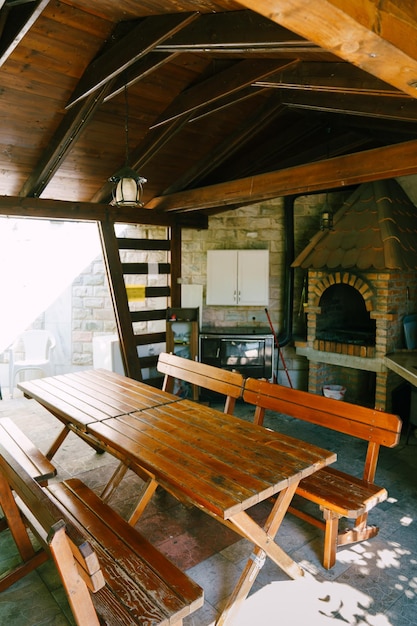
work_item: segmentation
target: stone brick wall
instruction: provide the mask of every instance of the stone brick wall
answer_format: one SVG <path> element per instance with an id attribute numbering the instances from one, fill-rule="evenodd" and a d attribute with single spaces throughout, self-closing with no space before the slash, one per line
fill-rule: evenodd
<path id="1" fill-rule="evenodd" d="M 270 249 L 270 289 L 269 310 L 275 324 L 281 321 L 283 306 L 280 296 L 280 288 L 283 276 L 283 201 L 278 201 L 261 204 L 226 212 L 211 218 L 209 222 L 209 229 L 205 231 L 185 230 L 183 234 L 182 279 L 187 284 L 203 284 L 203 298 L 205 303 L 207 264 L 207 251 L 217 249 Z M 204 303 L 203 314 L 203 324 L 222 326 L 267 326 L 268 322 L 263 307 L 235 306 L 212 306 L 206 307 Z"/>
<path id="2" fill-rule="evenodd" d="M 264 307 L 231 306 L 227 307 L 206 307 L 205 294 L 207 267 L 207 251 L 213 249 L 270 249 L 270 293 L 268 309 L 274 329 L 278 335 L 283 331 L 285 304 L 282 296 L 285 276 L 285 250 L 284 203 L 282 198 L 273 200 L 226 212 L 209 218 L 209 229 L 199 231 L 185 228 L 182 239 L 182 283 L 203 285 L 203 324 L 227 326 L 269 326 Z M 96 334 L 116 333 L 116 328 L 102 260 L 97 258 L 74 282 L 72 289 L 73 302 L 72 317 L 72 366 L 91 366 L 93 362 L 92 338 Z M 324 195 L 298 197 L 294 206 L 295 254 L 302 250 L 319 227 L 319 217 Z M 308 364 L 304 358 L 296 356 L 292 343 L 282 348 L 282 355 L 294 386 L 306 389 Z M 294 329 L 298 334 L 305 331 L 305 317 L 301 303 L 304 272 L 295 270 Z M 123 234 L 129 237 L 141 237 L 158 238 L 164 236 L 160 228 L 132 226 Z M 282 359 L 276 354 L 279 362 L 278 381 L 288 385 L 287 377 L 283 370 Z"/>
<path id="3" fill-rule="evenodd" d="M 93 338 L 95 334 L 109 334 L 117 332 L 103 260 L 101 258 L 97 258 L 77 277 L 72 286 L 72 365 L 81 366 L 93 366 Z"/>

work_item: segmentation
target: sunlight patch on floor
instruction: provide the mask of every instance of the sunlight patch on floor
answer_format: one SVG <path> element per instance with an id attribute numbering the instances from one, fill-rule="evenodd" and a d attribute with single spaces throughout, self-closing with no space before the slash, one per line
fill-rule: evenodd
<path id="1" fill-rule="evenodd" d="M 335 621 L 351 625 L 361 623 L 373 626 L 395 626 L 382 614 L 370 615 L 369 610 L 372 606 L 373 600 L 366 594 L 348 585 L 329 581 L 320 582 L 307 573 L 303 579 L 295 581 L 286 581 L 272 582 L 250 596 L 245 602 L 237 616 L 235 626 L 251 626 L 255 624 L 272 625 L 286 622 L 295 625 L 326 626 Z"/>

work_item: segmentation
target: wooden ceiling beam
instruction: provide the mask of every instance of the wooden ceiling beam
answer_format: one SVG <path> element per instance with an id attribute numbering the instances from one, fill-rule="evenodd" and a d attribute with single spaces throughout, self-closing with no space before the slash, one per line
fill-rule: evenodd
<path id="1" fill-rule="evenodd" d="M 153 16 L 144 19 L 124 37 L 96 59 L 88 66 L 67 104 L 67 108 L 72 106 L 81 99 L 86 97 L 108 82 L 127 70 L 136 62 L 154 49 L 158 44 L 167 39 L 198 17 L 198 13 L 186 14 L 181 13 L 169 15 Z"/>
<path id="2" fill-rule="evenodd" d="M 124 75 L 120 75 L 113 81 L 111 81 L 111 88 L 104 99 L 104 103 L 113 98 L 120 93 L 124 91 L 125 87 L 130 87 L 140 80 L 148 76 L 167 63 L 173 61 L 179 54 L 178 52 L 164 53 L 155 53 L 151 52 L 133 64 L 129 69 L 128 76 Z"/>
<path id="3" fill-rule="evenodd" d="M 181 93 L 167 108 L 152 127 L 156 127 L 183 115 L 212 106 L 216 107 L 216 103 L 224 98 L 229 97 L 258 80 L 265 77 L 281 68 L 294 64 L 294 60 L 281 62 L 274 60 L 256 60 L 248 59 L 237 63 L 201 82 Z"/>
<path id="4" fill-rule="evenodd" d="M 316 0 L 309 2 L 302 0 L 240 0 L 240 4 L 260 14 L 326 49 L 335 55 L 349 62 L 413 97 L 417 99 L 417 51 L 415 44 L 417 37 L 417 21 L 414 3 L 389 0 L 382 2 L 378 0 L 363 0 L 359 3 L 348 0 Z"/>
<path id="5" fill-rule="evenodd" d="M 85 100 L 80 102 L 64 115 L 62 121 L 48 145 L 41 158 L 22 188 L 19 195 L 23 197 L 39 197 L 46 187 L 64 160 L 68 152 L 75 144 L 80 135 L 97 110 L 101 105 L 106 94 L 111 87 L 111 83 L 106 83 L 98 94 L 94 93 Z"/>
<path id="6" fill-rule="evenodd" d="M 372 95 L 376 97 L 380 96 L 413 100 L 410 96 L 406 95 L 401 91 L 374 77 L 347 62 L 306 62 L 287 68 L 261 81 L 257 81 L 256 85 L 281 89 L 285 88 L 318 91 L 324 91 L 328 93 L 353 93 L 359 95 Z"/>
<path id="7" fill-rule="evenodd" d="M 313 42 L 307 41 L 295 33 L 284 28 L 261 15 L 248 10 L 225 12 L 200 15 L 200 18 L 155 48 L 156 51 L 185 52 L 222 55 L 226 54 L 243 56 L 247 54 L 253 55 L 260 54 L 286 54 L 292 58 L 306 54 L 313 58 L 316 54 L 323 55 L 323 49 Z"/>
<path id="8" fill-rule="evenodd" d="M 329 189 L 338 188 L 370 181 L 417 174 L 417 139 L 391 146 L 370 150 L 286 169 L 182 192 L 166 196 L 159 196 L 146 204 L 146 209 L 169 212 L 183 212 L 241 206 L 284 196 L 304 194 Z"/>
<path id="9" fill-rule="evenodd" d="M 284 89 L 280 91 L 282 103 L 290 107 L 301 109 L 356 116 L 361 116 L 405 122 L 417 122 L 417 100 L 405 97 L 394 98 L 382 96 L 377 97 L 366 95 L 361 95 L 349 93 L 333 93 L 330 99 L 329 94 L 324 91 L 305 90 L 297 89 Z"/>
<path id="10" fill-rule="evenodd" d="M 178 215 L 153 212 L 143 208 L 129 208 L 113 207 L 109 205 L 84 202 L 61 201 L 57 200 L 34 198 L 26 198 L 7 196 L 0 196 L 0 215 L 12 217 L 20 217 L 42 219 L 74 221 L 110 221 L 116 223 L 126 223 L 163 226 L 181 226 L 189 228 L 206 229 L 208 225 L 207 216 L 196 214 Z"/>

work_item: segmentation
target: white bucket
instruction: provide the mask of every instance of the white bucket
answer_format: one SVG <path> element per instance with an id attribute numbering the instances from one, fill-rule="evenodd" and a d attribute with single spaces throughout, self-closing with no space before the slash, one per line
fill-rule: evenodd
<path id="1" fill-rule="evenodd" d="M 343 400 L 346 390 L 346 388 L 340 385 L 327 385 L 323 386 L 323 394 L 325 397 L 334 399 L 339 400 Z"/>

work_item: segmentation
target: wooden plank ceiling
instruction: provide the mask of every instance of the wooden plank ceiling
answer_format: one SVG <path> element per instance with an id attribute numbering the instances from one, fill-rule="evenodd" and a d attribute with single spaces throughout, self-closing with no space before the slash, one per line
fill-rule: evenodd
<path id="1" fill-rule="evenodd" d="M 210 214 L 265 199 L 417 173 L 417 8 L 413 0 L 315 0 L 309 3 L 304 0 L 142 0 L 94 0 L 0 0 L 0 214 L 97 220 L 109 216 L 114 220 L 204 227 Z M 128 164 L 146 178 L 143 209 L 117 209 L 109 206 L 112 184 L 107 181 L 126 161 L 125 113 L 128 117 Z"/>

